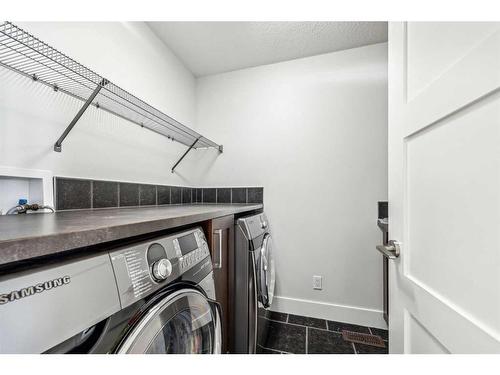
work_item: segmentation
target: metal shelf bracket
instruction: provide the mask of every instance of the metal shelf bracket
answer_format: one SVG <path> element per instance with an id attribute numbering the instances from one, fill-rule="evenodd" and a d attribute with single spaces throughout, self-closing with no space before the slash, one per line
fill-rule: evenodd
<path id="1" fill-rule="evenodd" d="M 102 87 L 103 87 L 110 82 L 103 78 L 99 84 L 96 87 L 90 96 L 85 102 L 81 109 L 78 112 L 59 138 L 54 145 L 54 151 L 58 152 L 62 152 L 62 143 L 81 117 L 100 91 Z"/>
<path id="2" fill-rule="evenodd" d="M 179 163 L 180 163 L 191 150 L 196 144 L 201 137 L 200 137 L 196 139 L 180 158 L 174 165 L 171 170 L 171 172 L 172 174 Z"/>
<path id="3" fill-rule="evenodd" d="M 174 165 L 171 170 L 171 172 L 172 174 L 177 166 L 191 150 L 194 147 L 201 137 L 200 135 L 200 137 L 196 139 L 193 143 L 185 152 L 180 158 Z M 219 145 L 218 150 L 221 153 L 223 153 L 223 145 Z"/>

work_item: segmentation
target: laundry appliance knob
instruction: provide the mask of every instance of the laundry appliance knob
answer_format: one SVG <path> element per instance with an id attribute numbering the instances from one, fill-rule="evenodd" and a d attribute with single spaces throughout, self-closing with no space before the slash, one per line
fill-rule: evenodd
<path id="1" fill-rule="evenodd" d="M 172 272 L 172 265 L 171 263 L 168 259 L 164 258 L 159 260 L 154 263 L 152 269 L 152 273 L 154 278 L 159 281 L 164 280 L 170 276 Z"/>

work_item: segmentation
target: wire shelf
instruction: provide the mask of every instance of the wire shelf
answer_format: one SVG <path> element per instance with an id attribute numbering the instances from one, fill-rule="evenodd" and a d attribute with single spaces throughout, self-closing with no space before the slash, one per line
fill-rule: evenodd
<path id="1" fill-rule="evenodd" d="M 222 146 L 201 135 L 116 85 L 20 28 L 9 22 L 0 25 L 0 65 L 53 88 L 56 91 L 60 91 L 85 102 L 173 140 L 181 143 L 192 148 L 216 148 L 222 152 Z M 85 105 L 58 142 L 64 139 L 86 108 Z"/>

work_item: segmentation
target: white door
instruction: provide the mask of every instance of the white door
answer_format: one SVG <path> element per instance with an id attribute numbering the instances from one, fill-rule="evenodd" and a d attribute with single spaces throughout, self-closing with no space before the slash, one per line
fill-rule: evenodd
<path id="1" fill-rule="evenodd" d="M 390 238 L 401 242 L 399 257 L 389 261 L 390 314 L 389 331 L 390 353 L 500 353 L 500 23 L 390 23 L 389 30 L 389 230 Z"/>

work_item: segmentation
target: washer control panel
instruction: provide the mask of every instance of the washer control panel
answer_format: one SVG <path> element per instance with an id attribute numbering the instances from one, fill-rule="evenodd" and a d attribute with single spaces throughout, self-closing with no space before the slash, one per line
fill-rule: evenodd
<path id="1" fill-rule="evenodd" d="M 238 224 L 243 231 L 247 239 L 250 240 L 254 239 L 260 236 L 269 231 L 269 223 L 264 212 L 260 214 L 254 215 L 238 219 Z"/>
<path id="2" fill-rule="evenodd" d="M 210 255 L 207 242 L 203 233 L 200 229 L 192 233 L 188 234 L 187 236 L 174 239 L 173 243 L 175 250 L 179 256 L 179 258 L 181 273 L 185 272 L 205 258 Z M 190 237 L 192 238 L 185 238 Z"/>
<path id="3" fill-rule="evenodd" d="M 196 228 L 173 235 L 161 237 L 114 250 L 109 253 L 118 286 L 122 308 L 126 307 L 140 299 L 144 298 L 178 278 L 205 259 L 210 256 L 207 242 L 201 228 Z"/>

